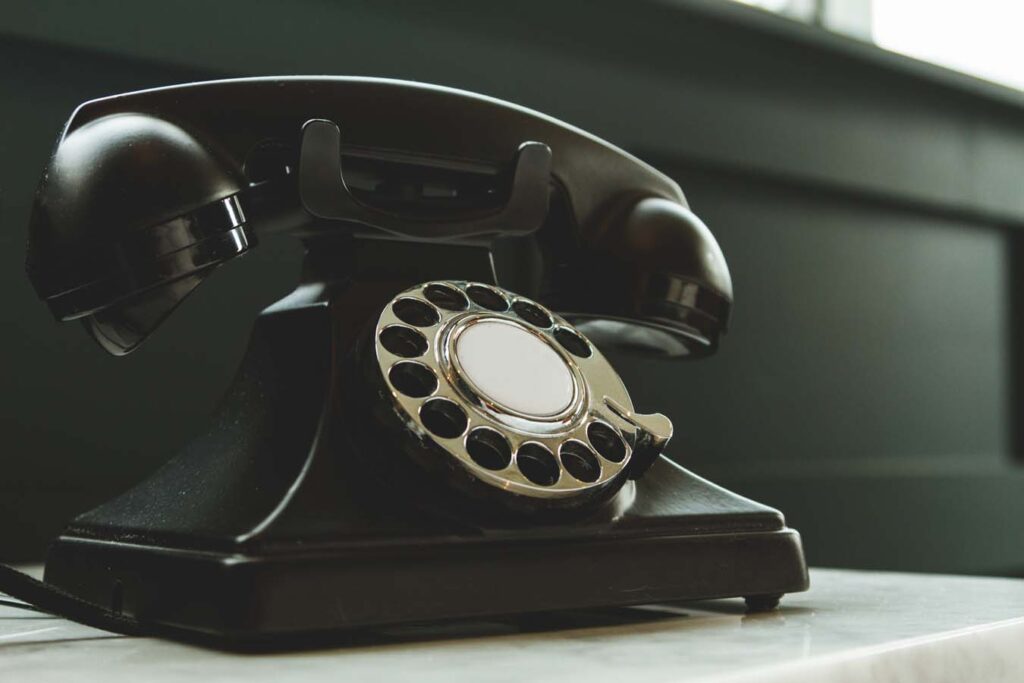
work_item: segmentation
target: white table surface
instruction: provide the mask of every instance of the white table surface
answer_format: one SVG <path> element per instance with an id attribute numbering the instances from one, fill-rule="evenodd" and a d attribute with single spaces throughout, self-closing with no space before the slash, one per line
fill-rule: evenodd
<path id="1" fill-rule="evenodd" d="M 808 593 L 787 596 L 778 612 L 745 616 L 741 600 L 726 600 L 660 608 L 620 609 L 556 617 L 557 628 L 509 633 L 510 628 L 461 625 L 431 638 L 408 636 L 386 642 L 299 653 L 263 655 L 230 654 L 155 639 L 118 637 L 59 619 L 8 607 L 0 607 L 0 681 L 49 682 L 190 681 L 200 683 L 227 681 L 315 681 L 449 683 L 461 681 L 599 682 L 690 681 L 855 683 L 861 681 L 987 682 L 1024 681 L 1024 580 L 941 576 L 817 569 L 811 572 L 812 588 Z"/>

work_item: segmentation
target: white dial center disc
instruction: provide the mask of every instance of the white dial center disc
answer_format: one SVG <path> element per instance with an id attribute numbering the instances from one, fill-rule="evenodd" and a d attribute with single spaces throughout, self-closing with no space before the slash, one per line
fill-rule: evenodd
<path id="1" fill-rule="evenodd" d="M 464 375 L 485 397 L 509 409 L 532 416 L 545 417 L 556 415 L 570 407 L 573 397 L 573 377 L 563 358 L 544 341 L 517 325 L 494 320 L 485 320 L 472 324 L 458 335 L 455 352 Z"/>

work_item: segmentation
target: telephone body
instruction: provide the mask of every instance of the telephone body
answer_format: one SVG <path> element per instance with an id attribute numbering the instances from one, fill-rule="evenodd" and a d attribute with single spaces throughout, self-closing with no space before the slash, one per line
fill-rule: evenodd
<path id="1" fill-rule="evenodd" d="M 209 428 L 145 482 L 72 521 L 50 550 L 44 580 L 69 595 L 173 637 L 199 637 L 226 644 L 280 642 L 366 627 L 566 609 L 741 596 L 754 608 L 772 608 L 782 594 L 807 589 L 801 541 L 778 512 L 725 490 L 681 468 L 663 454 L 673 427 L 664 415 L 640 413 L 601 350 L 612 348 L 675 359 L 713 354 L 727 326 L 733 293 L 728 268 L 713 235 L 691 212 L 677 183 L 620 149 L 550 117 L 488 97 L 431 85 L 373 78 L 297 77 L 229 80 L 161 88 L 89 101 L 72 113 L 36 193 L 26 265 L 35 288 L 59 320 L 77 320 L 104 349 L 118 355 L 133 351 L 209 273 L 277 232 L 297 236 L 307 250 L 297 290 L 258 316 L 244 360 Z"/>

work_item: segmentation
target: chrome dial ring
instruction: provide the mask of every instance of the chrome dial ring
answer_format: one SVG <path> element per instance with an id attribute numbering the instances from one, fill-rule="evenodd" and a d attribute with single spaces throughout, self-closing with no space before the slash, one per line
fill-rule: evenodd
<path id="1" fill-rule="evenodd" d="M 626 479 L 636 444 L 643 443 L 646 434 L 633 415 L 633 404 L 622 382 L 603 355 L 568 322 L 535 302 L 494 286 L 461 281 L 441 281 L 419 284 L 395 296 L 382 311 L 374 331 L 374 358 L 396 415 L 418 440 L 436 443 L 440 457 L 450 458 L 454 466 L 502 494 L 567 505 L 612 494 Z M 667 434 L 660 435 L 662 445 L 672 433 L 669 425 Z"/>

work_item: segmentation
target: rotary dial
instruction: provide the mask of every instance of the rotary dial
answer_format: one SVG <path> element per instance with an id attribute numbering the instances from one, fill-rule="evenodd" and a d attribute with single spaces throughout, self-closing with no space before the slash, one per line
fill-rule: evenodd
<path id="1" fill-rule="evenodd" d="M 433 441 L 443 453 L 473 477 L 507 494 L 556 502 L 613 493 L 624 482 L 636 449 L 661 449 L 671 435 L 671 424 L 661 415 L 636 415 L 624 384 L 601 353 L 569 323 L 533 301 L 494 286 L 458 281 L 424 283 L 400 293 L 384 308 L 375 328 L 375 359 L 392 401 L 392 408 L 418 438 Z"/>

